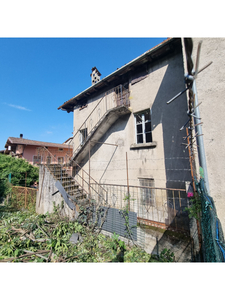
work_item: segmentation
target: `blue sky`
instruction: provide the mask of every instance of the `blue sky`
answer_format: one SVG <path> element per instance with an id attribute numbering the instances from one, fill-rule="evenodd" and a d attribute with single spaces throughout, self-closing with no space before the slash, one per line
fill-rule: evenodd
<path id="1" fill-rule="evenodd" d="M 59 106 L 91 85 L 90 73 L 92 67 L 96 66 L 101 73 L 103 78 L 130 61 L 161 42 L 167 38 L 0 38 L 0 103 L 1 107 L 0 114 L 1 125 L 0 142 L 0 150 L 4 149 L 5 142 L 9 136 L 18 137 L 22 133 L 24 138 L 49 142 L 62 143 L 72 135 L 73 125 L 73 114 L 62 111 L 57 109 Z"/>

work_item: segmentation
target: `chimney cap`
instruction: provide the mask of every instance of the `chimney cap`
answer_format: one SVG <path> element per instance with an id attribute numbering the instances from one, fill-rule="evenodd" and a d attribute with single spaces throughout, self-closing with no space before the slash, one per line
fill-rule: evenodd
<path id="1" fill-rule="evenodd" d="M 20 134 L 20 138 L 23 138 L 23 134 Z"/>
<path id="2" fill-rule="evenodd" d="M 101 76 L 101 74 L 96 67 L 94 67 L 91 69 L 93 74 L 94 69 L 95 71 L 96 69 L 96 74 L 97 72 L 98 76 Z M 91 75 L 92 75 L 92 74 L 91 74 Z"/>

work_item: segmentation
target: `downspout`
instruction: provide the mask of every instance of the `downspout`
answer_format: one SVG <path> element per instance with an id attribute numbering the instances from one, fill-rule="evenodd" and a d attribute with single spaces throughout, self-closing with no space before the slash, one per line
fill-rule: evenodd
<path id="1" fill-rule="evenodd" d="M 201 125 L 197 125 L 196 128 L 197 135 L 202 135 L 196 137 L 198 146 L 198 151 L 199 165 L 203 168 L 204 172 L 204 178 L 205 186 L 207 190 L 208 194 L 210 194 L 209 185 L 207 168 L 205 152 L 203 138 L 202 133 L 202 129 Z M 195 96 L 195 112 L 194 112 L 197 118 L 200 118 L 199 106 L 196 106 L 200 103 L 198 103 L 198 99 L 196 85 L 195 79 L 193 80 L 192 89 Z M 187 61 L 187 57 L 185 51 L 184 38 L 181 38 L 182 49 L 183 59 L 184 57 Z M 187 73 L 187 69 L 186 65 L 183 60 L 185 73 Z M 195 117 L 194 119 L 196 125 L 198 122 Z M 183 90 L 182 94 L 184 92 Z"/>
<path id="2" fill-rule="evenodd" d="M 205 150 L 204 145 L 202 132 L 202 128 L 201 124 L 196 126 L 196 129 L 198 133 L 196 138 L 197 138 L 198 149 L 199 163 L 202 168 L 203 168 L 204 172 L 204 176 L 205 186 L 207 190 L 208 194 L 210 194 L 210 193 L 207 168 Z M 198 106 L 195 109 L 195 115 L 198 117 L 196 118 L 200 118 L 199 106 L 196 105 L 198 105 L 198 99 L 196 85 L 195 81 L 194 79 L 192 88 L 195 96 L 195 106 Z M 198 122 L 195 118 L 195 123 Z"/>

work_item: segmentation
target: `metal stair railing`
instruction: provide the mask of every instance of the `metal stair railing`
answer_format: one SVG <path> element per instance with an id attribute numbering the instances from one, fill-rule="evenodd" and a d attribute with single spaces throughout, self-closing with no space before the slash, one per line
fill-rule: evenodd
<path id="1" fill-rule="evenodd" d="M 79 151 L 84 145 L 93 132 L 94 132 L 109 111 L 117 107 L 126 106 L 127 108 L 130 104 L 129 99 L 129 90 L 122 85 L 120 85 L 108 91 L 99 101 L 92 111 L 85 120 L 73 136 L 72 141 L 75 149 L 71 157 L 71 161 L 73 158 Z"/>
<path id="2" fill-rule="evenodd" d="M 81 167 L 78 163 L 74 162 L 79 169 L 80 169 L 76 174 L 74 178 L 77 183 L 84 189 L 89 196 L 90 200 L 92 198 L 97 201 L 99 202 L 99 201 L 105 204 L 107 203 L 108 195 L 108 191 L 104 188 L 87 172 Z M 84 173 L 87 175 L 88 179 L 88 181 L 87 182 L 84 178 Z M 92 186 L 93 182 L 96 185 L 97 189 Z M 81 170 L 82 176 L 79 173 Z M 78 178 L 75 177 L 77 176 Z M 80 183 L 79 181 L 80 179 Z M 91 181 L 92 179 L 92 183 Z"/>
<path id="3" fill-rule="evenodd" d="M 54 177 L 57 180 L 61 183 L 66 193 L 71 197 L 75 190 L 79 190 L 82 195 L 82 199 L 84 197 L 88 197 L 90 200 L 92 196 L 95 198 L 97 197 L 99 199 L 94 199 L 103 203 L 107 203 L 107 191 L 92 177 L 84 170 L 83 170 L 79 164 L 75 163 L 78 168 L 82 171 L 82 174 L 85 173 L 89 179 L 89 183 L 81 176 L 77 173 L 76 176 L 81 180 L 80 184 L 79 180 L 72 176 L 72 168 L 68 169 L 69 168 L 60 164 L 44 164 L 45 166 Z M 92 180 L 98 188 L 98 192 L 90 183 L 90 180 Z M 44 151 L 47 151 L 55 160 L 55 158 L 52 154 L 47 148 L 43 147 Z M 78 187 L 74 190 L 75 184 L 73 183 L 76 183 Z M 69 190 L 66 189 L 69 188 Z"/>

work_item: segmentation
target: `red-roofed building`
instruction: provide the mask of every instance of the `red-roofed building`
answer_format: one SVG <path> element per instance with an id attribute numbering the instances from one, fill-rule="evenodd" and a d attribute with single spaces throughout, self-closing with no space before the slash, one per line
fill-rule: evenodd
<path id="1" fill-rule="evenodd" d="M 52 163 L 63 164 L 68 162 L 72 154 L 72 146 L 67 143 L 59 144 L 61 143 L 56 143 L 44 142 L 26 139 L 24 139 L 21 133 L 19 138 L 13 137 L 9 137 L 5 145 L 6 150 L 4 152 L 5 154 L 9 154 L 17 157 L 26 159 L 30 164 L 37 164 Z"/>

